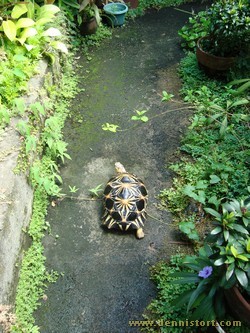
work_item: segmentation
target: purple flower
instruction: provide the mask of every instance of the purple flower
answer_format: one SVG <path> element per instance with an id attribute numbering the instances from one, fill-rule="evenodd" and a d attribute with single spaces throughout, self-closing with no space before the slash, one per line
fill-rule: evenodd
<path id="1" fill-rule="evenodd" d="M 200 270 L 198 276 L 203 278 L 205 279 L 209 277 L 212 273 L 213 269 L 212 266 L 208 266 L 204 267 L 201 271 Z"/>

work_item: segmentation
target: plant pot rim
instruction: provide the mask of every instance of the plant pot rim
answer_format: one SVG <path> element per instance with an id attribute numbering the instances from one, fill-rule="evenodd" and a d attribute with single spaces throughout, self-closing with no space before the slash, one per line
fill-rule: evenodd
<path id="1" fill-rule="evenodd" d="M 233 316 L 242 321 L 248 323 L 246 324 L 250 325 L 250 304 L 247 299 L 243 296 L 236 284 L 235 286 L 231 287 L 233 288 L 225 289 L 224 292 L 227 303 L 231 311 Z"/>
<path id="2" fill-rule="evenodd" d="M 228 61 L 234 61 L 236 57 L 230 57 L 216 56 L 211 53 L 208 52 L 203 50 L 202 46 L 201 45 L 202 40 L 206 40 L 210 38 L 207 36 L 203 37 L 202 37 L 198 39 L 197 44 L 197 48 L 202 52 L 215 60 L 224 59 L 228 59 Z"/>
<path id="3" fill-rule="evenodd" d="M 241 302 L 248 310 L 250 313 L 250 303 L 248 303 L 248 302 L 242 294 L 237 286 L 235 286 L 237 285 L 233 286 L 231 292 L 233 292 Z"/>
<path id="4" fill-rule="evenodd" d="M 113 15 L 118 14 L 116 15 L 125 14 L 128 10 L 128 6 L 126 4 L 122 3 L 110 2 L 112 3 L 105 4 L 103 8 L 105 12 L 106 12 Z M 118 7 L 118 8 L 114 10 L 114 9 L 111 8 L 115 6 Z"/>

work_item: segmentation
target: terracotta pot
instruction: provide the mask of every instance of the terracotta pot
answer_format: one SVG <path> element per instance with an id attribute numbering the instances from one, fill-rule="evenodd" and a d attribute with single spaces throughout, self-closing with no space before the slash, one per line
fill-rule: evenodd
<path id="1" fill-rule="evenodd" d="M 129 8 L 130 8 L 134 9 L 138 7 L 139 3 L 139 0 L 125 0 L 125 1 L 126 4 L 130 4 Z"/>
<path id="2" fill-rule="evenodd" d="M 230 309 L 233 316 L 238 319 L 250 325 L 250 303 L 246 300 L 237 287 L 235 287 L 225 290 L 225 295 L 227 302 L 228 306 Z"/>
<path id="3" fill-rule="evenodd" d="M 97 30 L 98 26 L 95 16 L 88 21 L 83 21 L 79 27 L 80 33 L 83 35 L 87 35 L 94 34 Z"/>
<path id="4" fill-rule="evenodd" d="M 203 68 L 209 73 L 211 74 L 215 74 L 219 72 L 224 72 L 228 70 L 235 64 L 236 58 L 237 57 L 222 57 L 216 56 L 207 52 L 203 50 L 201 45 L 202 41 L 202 40 L 207 37 L 202 37 L 204 38 L 199 39 L 197 43 L 196 55 L 199 65 Z"/>

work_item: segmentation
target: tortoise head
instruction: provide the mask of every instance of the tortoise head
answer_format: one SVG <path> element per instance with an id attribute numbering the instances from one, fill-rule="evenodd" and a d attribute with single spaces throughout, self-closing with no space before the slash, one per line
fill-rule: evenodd
<path id="1" fill-rule="evenodd" d="M 118 174 L 119 173 L 126 173 L 126 171 L 124 167 L 120 162 L 116 162 L 115 164 L 115 168 Z"/>

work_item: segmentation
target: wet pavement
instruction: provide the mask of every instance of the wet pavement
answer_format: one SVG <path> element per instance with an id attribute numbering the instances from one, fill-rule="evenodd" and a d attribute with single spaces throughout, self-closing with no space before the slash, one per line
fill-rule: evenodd
<path id="1" fill-rule="evenodd" d="M 187 127 L 190 112 L 183 110 L 166 113 L 149 121 L 129 130 L 136 123 L 130 120 L 135 110 L 147 110 L 149 118 L 177 107 L 175 103 L 161 103 L 161 94 L 163 90 L 177 94 L 181 84 L 177 74 L 178 63 L 183 55 L 181 50 L 177 31 L 188 20 L 188 15 L 170 8 L 159 11 L 153 10 L 123 27 L 115 29 L 112 39 L 104 41 L 101 46 L 91 54 L 92 60 L 87 63 L 83 56 L 78 62 L 81 66 L 78 70 L 82 80 L 80 87 L 85 89 L 72 101 L 72 110 L 73 116 L 68 122 L 65 129 L 65 140 L 69 143 L 68 151 L 72 159 L 61 168 L 64 181 L 63 192 L 68 192 L 68 185 L 80 188 L 73 199 L 64 199 L 57 207 L 49 209 L 47 220 L 51 226 L 51 235 L 46 236 L 44 242 L 48 269 L 54 269 L 62 274 L 56 283 L 50 285 L 46 293 L 46 297 L 36 315 L 36 322 L 42 333 L 128 333 L 139 332 L 139 327 L 129 327 L 129 320 L 142 320 L 142 312 L 156 294 L 155 286 L 150 279 L 149 267 L 159 260 L 168 258 L 178 249 L 173 243 L 174 233 L 171 227 L 171 216 L 168 212 L 157 209 L 157 196 L 160 190 L 170 186 L 172 176 L 166 166 L 180 145 L 180 137 Z M 128 171 L 134 173 L 144 180 L 149 192 L 149 200 L 148 211 L 150 215 L 145 226 L 145 239 L 137 240 L 134 233 L 121 233 L 104 230 L 101 226 L 102 201 L 85 201 L 89 196 L 88 189 L 93 188 L 100 184 L 104 185 L 115 172 L 113 164 L 117 161 L 122 162 Z M 102 123 L 117 123 L 123 131 L 115 133 L 102 131 Z"/>

